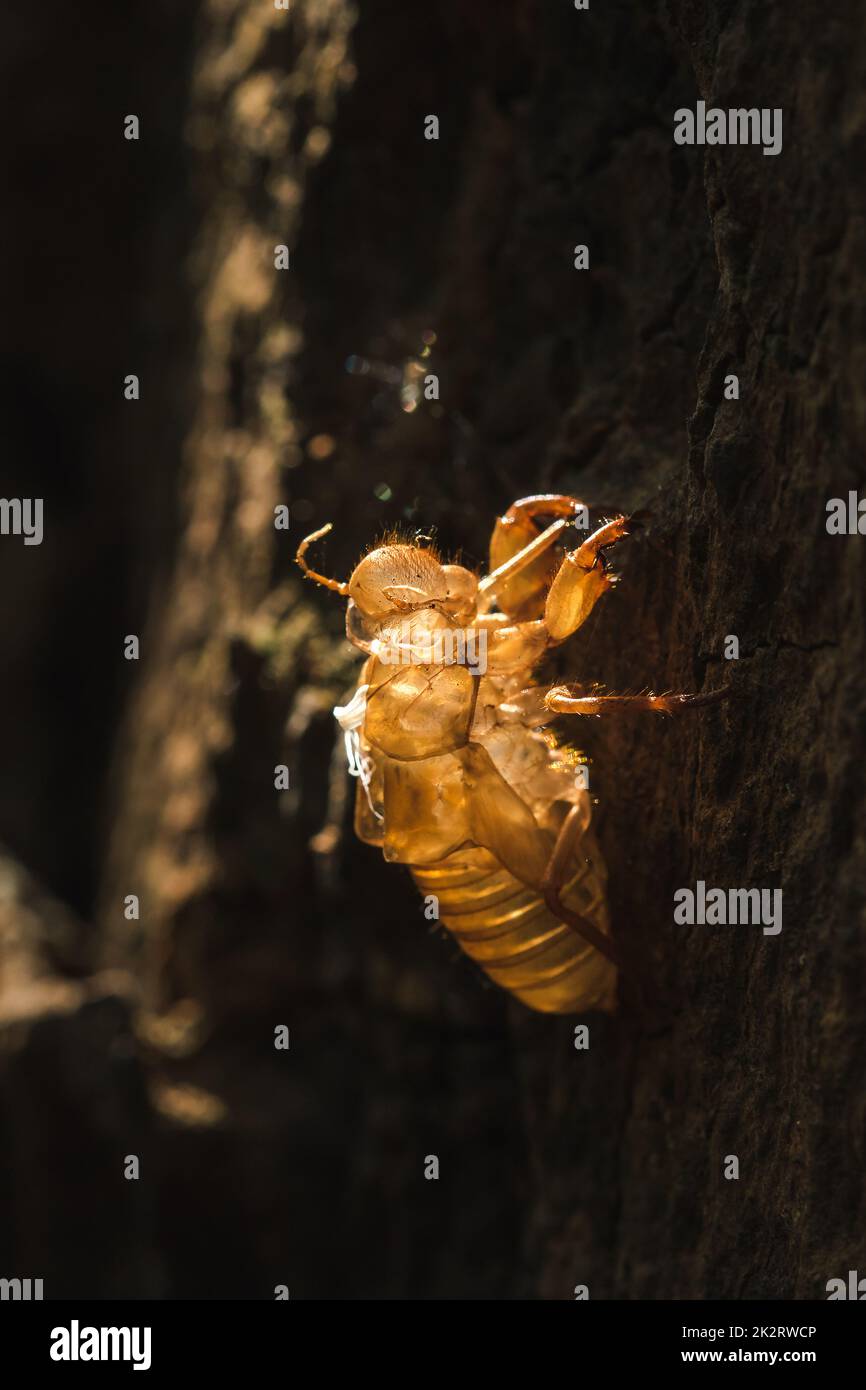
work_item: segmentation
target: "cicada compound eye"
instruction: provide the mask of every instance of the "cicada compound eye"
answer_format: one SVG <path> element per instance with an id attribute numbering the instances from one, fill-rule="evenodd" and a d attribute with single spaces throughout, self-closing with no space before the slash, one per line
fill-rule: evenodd
<path id="1" fill-rule="evenodd" d="M 460 565 L 448 564 L 442 567 L 448 585 L 444 606 L 449 614 L 462 621 L 470 621 L 475 614 L 477 605 L 478 585 L 477 577 L 470 571 Z"/>

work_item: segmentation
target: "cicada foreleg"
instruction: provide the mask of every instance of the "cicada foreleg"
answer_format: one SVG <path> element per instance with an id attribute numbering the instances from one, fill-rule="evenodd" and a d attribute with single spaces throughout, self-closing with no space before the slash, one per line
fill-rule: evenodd
<path id="1" fill-rule="evenodd" d="M 488 611 L 496 595 L 498 589 L 504 587 L 508 580 L 525 570 L 531 565 L 555 543 L 568 524 L 566 520 L 557 520 L 527 543 L 524 547 L 511 556 L 480 581 L 478 587 L 478 612 L 483 613 Z"/>
<path id="2" fill-rule="evenodd" d="M 620 516 L 600 527 L 579 547 L 565 556 L 551 584 L 545 603 L 544 621 L 551 640 L 558 643 L 569 637 L 585 622 L 599 598 L 613 587 L 617 577 L 610 574 L 604 559 L 605 550 L 623 539 L 628 533 L 629 520 L 624 516 Z"/>
<path id="3" fill-rule="evenodd" d="M 575 497 L 557 494 L 529 496 L 516 502 L 496 522 L 490 543 L 488 576 L 478 585 L 479 614 L 487 612 L 495 599 L 502 611 L 525 617 L 538 617 L 543 610 L 545 594 L 557 562 L 548 552 L 569 524 L 588 525 L 588 509 Z M 541 530 L 540 522 L 544 517 L 553 519 L 545 530 Z"/>

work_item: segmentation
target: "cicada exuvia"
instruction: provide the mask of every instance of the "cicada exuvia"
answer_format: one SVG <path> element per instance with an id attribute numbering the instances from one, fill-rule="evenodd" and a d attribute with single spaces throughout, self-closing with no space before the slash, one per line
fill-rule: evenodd
<path id="1" fill-rule="evenodd" d="M 543 495 L 519 500 L 495 522 L 486 577 L 440 559 L 434 548 L 394 538 L 368 552 L 345 583 L 320 575 L 307 564 L 307 548 L 330 530 L 329 525 L 304 538 L 296 557 L 305 575 L 347 598 L 346 636 L 367 657 L 352 699 L 334 711 L 345 735 L 350 770 L 358 780 L 354 827 L 361 840 L 381 848 L 387 860 L 406 865 L 423 896 L 437 898 L 440 921 L 488 976 L 533 1009 L 554 1014 L 613 1008 L 620 959 L 610 931 L 604 863 L 592 828 L 589 790 L 544 727 L 557 715 L 596 715 L 627 708 L 667 713 L 712 702 L 727 693 L 602 695 L 564 684 L 545 688 L 533 682 L 533 673 L 550 649 L 574 635 L 615 581 L 604 555 L 629 531 L 624 515 L 605 522 L 573 549 L 563 548 L 565 529 L 576 523 L 588 527 L 588 509 L 573 496 Z"/>

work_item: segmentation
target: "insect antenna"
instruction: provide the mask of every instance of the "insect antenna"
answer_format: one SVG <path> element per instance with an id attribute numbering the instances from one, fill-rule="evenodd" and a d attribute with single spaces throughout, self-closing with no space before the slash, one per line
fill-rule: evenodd
<path id="1" fill-rule="evenodd" d="M 348 593 L 348 585 L 322 575 L 309 567 L 305 558 L 306 552 L 310 545 L 328 534 L 332 528 L 332 523 L 327 523 L 326 525 L 304 538 L 299 545 L 296 554 L 296 561 L 306 577 L 325 587 L 344 596 Z"/>

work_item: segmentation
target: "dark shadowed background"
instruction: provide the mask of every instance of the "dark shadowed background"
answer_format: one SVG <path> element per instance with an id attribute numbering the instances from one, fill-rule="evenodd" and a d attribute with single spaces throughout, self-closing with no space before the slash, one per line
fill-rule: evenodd
<path id="1" fill-rule="evenodd" d="M 0 805 L 0 1275 L 45 1279 L 45 1296 L 270 1298 L 281 1283 L 297 1298 L 570 1298 L 580 1282 L 594 1298 L 823 1297 L 827 1279 L 866 1266 L 864 1227 L 864 539 L 827 536 L 825 502 L 864 484 L 866 32 L 855 8 L 800 0 L 607 0 L 579 13 L 565 0 L 296 0 L 287 16 L 261 0 L 94 0 L 84 21 L 64 7 L 34 6 L 4 20 L 6 308 L 2 368 L 3 496 L 45 498 L 44 544 L 0 537 L 2 760 Z M 614 933 L 676 1005 L 665 1029 L 649 1034 L 626 1001 L 616 1018 L 590 1017 L 590 1050 L 574 1051 L 574 1020 L 537 1017 L 494 990 L 426 919 L 407 874 L 333 825 L 346 787 L 331 714 L 356 670 L 336 597 L 298 582 L 291 555 L 304 532 L 335 523 L 316 560 L 340 579 L 386 525 L 435 530 L 443 549 L 482 564 L 495 514 L 534 491 L 575 492 L 598 510 L 652 508 L 647 526 L 616 555 L 623 581 L 563 653 L 561 671 L 618 690 L 735 688 L 729 705 L 670 722 L 634 715 L 581 728 L 609 873 Z M 673 890 L 702 878 L 710 885 L 783 888 L 784 931 L 673 926 Z M 675 147 L 673 111 L 697 103 L 784 109 L 784 149 Z M 397 378 L 427 335 L 442 400 L 403 410 Z M 277 504 L 293 508 L 289 535 L 272 526 Z M 141 636 L 141 660 L 123 659 L 126 635 Z M 572 268 L 576 244 L 590 246 L 591 269 Z M 140 376 L 141 400 L 123 399 L 127 374 Z M 440 1157 L 440 1181 L 424 1180 L 425 1155 Z M 273 790 L 279 763 L 290 767 L 291 791 Z M 122 138 L 127 114 L 140 117 L 140 140 Z M 739 637 L 739 661 L 722 660 L 726 635 Z M 723 399 L 726 374 L 738 374 L 740 400 Z M 274 270 L 275 245 L 289 246 L 290 270 Z M 272 1045 L 278 1023 L 292 1032 L 288 1053 Z M 440 117 L 440 140 L 424 140 L 426 115 Z M 140 1157 L 140 1180 L 124 1180 L 126 1156 Z M 739 1181 L 722 1176 L 728 1154 L 739 1156 Z"/>

